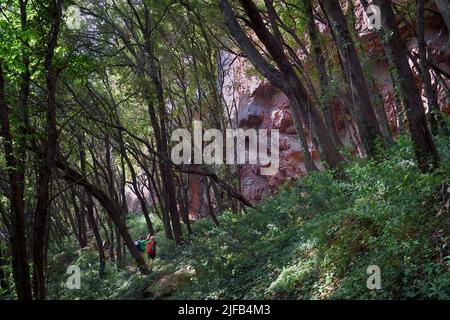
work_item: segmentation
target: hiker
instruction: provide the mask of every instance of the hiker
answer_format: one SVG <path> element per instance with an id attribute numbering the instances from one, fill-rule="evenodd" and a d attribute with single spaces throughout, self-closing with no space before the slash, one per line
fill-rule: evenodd
<path id="1" fill-rule="evenodd" d="M 144 253 L 146 250 L 146 237 L 141 235 L 134 243 L 139 252 Z M 136 270 L 136 272 L 139 271 L 139 265 L 137 265 Z"/>
<path id="2" fill-rule="evenodd" d="M 148 265 L 147 265 L 149 270 L 152 271 L 152 265 L 154 260 L 156 256 L 156 248 L 157 242 L 156 242 L 154 234 L 149 234 L 147 237 L 146 251 L 148 259 Z"/>
<path id="3" fill-rule="evenodd" d="M 137 241 L 135 241 L 136 248 L 141 252 L 145 252 L 146 241 L 146 237 L 141 235 L 141 237 L 140 235 Z"/>

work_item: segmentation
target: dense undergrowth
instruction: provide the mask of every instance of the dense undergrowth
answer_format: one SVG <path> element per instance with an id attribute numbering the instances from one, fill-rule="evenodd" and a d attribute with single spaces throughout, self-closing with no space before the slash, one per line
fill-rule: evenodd
<path id="1" fill-rule="evenodd" d="M 450 299 L 450 217 L 447 205 L 450 198 L 448 178 L 450 166 L 448 141 L 440 141 L 442 168 L 433 175 L 419 173 L 413 159 L 412 149 L 406 139 L 401 140 L 388 151 L 384 162 L 356 161 L 345 168 L 350 180 L 338 182 L 330 172 L 315 173 L 282 188 L 276 196 L 261 203 L 257 208 L 242 216 L 228 212 L 222 215 L 220 227 L 215 227 L 209 219 L 195 223 L 195 238 L 180 254 L 167 259 L 174 259 L 176 265 L 190 264 L 199 272 L 191 286 L 177 292 L 174 298 L 240 298 L 309 299 L 358 298 L 362 299 L 381 298 L 427 298 Z M 366 285 L 368 265 L 379 265 L 381 272 L 381 290 L 369 290 Z"/>
<path id="2" fill-rule="evenodd" d="M 346 167 L 348 181 L 336 180 L 331 172 L 318 172 L 286 185 L 273 197 L 265 200 L 244 215 L 226 212 L 220 216 L 220 227 L 216 226 L 207 218 L 193 224 L 194 234 L 181 248 L 175 248 L 173 243 L 165 240 L 162 232 L 158 233 L 159 249 L 156 269 L 171 273 L 186 265 L 194 266 L 197 273 L 191 284 L 177 291 L 169 298 L 178 299 L 215 299 L 220 298 L 241 299 L 265 298 L 276 299 L 334 299 L 347 298 L 370 299 L 450 299 L 450 226 L 449 201 L 450 144 L 448 140 L 440 139 L 441 168 L 433 174 L 421 174 L 417 169 L 409 142 L 403 137 L 387 153 L 383 162 L 356 160 Z M 50 286 L 50 298 L 104 299 L 109 298 L 143 299 L 142 293 L 156 277 L 158 270 L 150 276 L 143 276 L 128 269 L 119 271 L 108 264 L 105 278 L 99 279 L 97 272 L 97 256 L 93 251 L 83 250 L 79 256 L 73 247 L 72 258 L 65 255 L 65 261 L 58 261 L 58 255 L 52 255 L 49 274 L 53 274 Z M 67 290 L 64 286 L 64 272 L 68 262 L 80 265 L 82 272 L 82 290 Z M 366 285 L 368 265 L 378 265 L 381 271 L 381 290 L 369 290 Z M 141 216 L 133 216 L 128 222 L 134 236 L 145 233 L 145 223 Z"/>

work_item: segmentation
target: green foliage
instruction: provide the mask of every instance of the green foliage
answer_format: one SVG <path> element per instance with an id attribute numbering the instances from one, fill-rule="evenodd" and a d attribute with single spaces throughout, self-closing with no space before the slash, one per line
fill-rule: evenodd
<path id="1" fill-rule="evenodd" d="M 448 211 L 440 210 L 449 197 L 446 187 L 448 183 L 448 141 L 439 141 L 443 165 L 439 172 L 432 175 L 418 173 L 409 141 L 403 136 L 392 149 L 386 152 L 386 160 L 379 162 L 360 160 L 349 165 L 346 169 L 350 179 L 346 181 L 337 181 L 330 172 L 314 173 L 302 179 L 294 186 L 286 186 L 273 198 L 265 201 L 254 210 L 242 216 L 227 212 L 220 217 L 221 227 L 216 227 L 208 220 L 195 222 L 196 237 L 184 249 L 181 256 L 173 257 L 178 265 L 191 264 L 197 270 L 198 276 L 191 286 L 177 293 L 174 298 L 210 299 L 214 298 L 337 299 L 346 298 L 369 299 L 413 298 L 426 299 L 450 299 L 450 293 Z M 377 265 L 381 268 L 382 290 L 369 290 L 366 286 L 368 265 Z"/>
<path id="2" fill-rule="evenodd" d="M 99 267 L 98 256 L 96 252 L 88 247 L 77 251 L 75 246 L 66 242 L 64 251 L 56 253 L 57 250 L 52 250 L 51 259 L 49 262 L 49 299 L 73 299 L 77 300 L 84 299 L 138 299 L 142 297 L 143 292 L 150 284 L 154 278 L 141 275 L 133 269 L 131 265 L 126 269 L 119 270 L 112 263 L 107 263 L 104 276 L 100 276 L 98 271 Z M 71 274 L 66 274 L 67 267 L 71 265 L 75 265 L 79 267 L 81 272 L 81 289 L 68 289 L 66 285 L 67 280 Z"/>
<path id="3" fill-rule="evenodd" d="M 66 252 L 73 252 L 72 257 L 58 257 L 53 247 L 50 261 L 51 279 L 51 298 L 100 299 L 142 299 L 144 290 L 156 279 L 160 270 L 170 274 L 188 265 L 196 269 L 196 275 L 190 284 L 177 290 L 171 299 L 431 299 L 450 299 L 449 211 L 444 206 L 449 201 L 448 180 L 450 152 L 448 138 L 440 138 L 437 143 L 442 159 L 441 169 L 433 174 L 421 174 L 416 166 L 410 140 L 401 136 L 396 144 L 386 152 L 383 162 L 357 160 L 346 166 L 347 180 L 337 180 L 330 171 L 312 173 L 293 184 L 284 186 L 274 197 L 265 200 L 255 208 L 242 215 L 227 211 L 220 215 L 220 226 L 215 226 L 211 219 L 203 219 L 193 223 L 194 235 L 185 239 L 185 245 L 177 248 L 172 241 L 164 239 L 161 223 L 156 224 L 159 247 L 155 266 L 156 272 L 147 277 L 128 270 L 118 270 L 108 263 L 104 278 L 98 276 L 98 259 L 94 250 L 85 249 L 76 254 L 76 249 L 69 246 Z M 69 264 L 78 264 L 82 271 L 82 290 L 67 290 L 64 286 L 67 276 L 65 270 Z M 381 290 L 369 290 L 366 285 L 369 265 L 378 265 L 381 270 Z M 133 237 L 146 233 L 144 218 L 139 215 L 130 215 L 127 222 Z"/>
<path id="4" fill-rule="evenodd" d="M 0 232 L 0 259 L 4 259 L 0 261 L 0 271 L 3 272 L 5 278 L 4 280 L 7 286 L 6 288 L 0 287 L 0 300 L 7 299 L 15 299 L 16 295 L 15 290 L 10 290 L 12 289 L 12 285 L 14 281 L 12 275 L 12 271 L 11 258 L 5 256 L 5 253 L 8 248 L 7 244 L 4 240 Z"/>

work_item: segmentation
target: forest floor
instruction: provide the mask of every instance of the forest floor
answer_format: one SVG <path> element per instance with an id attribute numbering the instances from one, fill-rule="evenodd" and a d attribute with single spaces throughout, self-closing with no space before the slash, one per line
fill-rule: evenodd
<path id="1" fill-rule="evenodd" d="M 83 299 L 304 299 L 404 299 L 415 298 L 450 299 L 450 186 L 449 182 L 450 164 L 450 143 L 441 139 L 439 145 L 442 164 L 438 172 L 431 174 L 420 174 L 413 160 L 413 152 L 407 139 L 401 139 L 392 148 L 384 161 L 368 161 L 356 160 L 347 166 L 346 171 L 350 178 L 345 181 L 336 180 L 331 172 L 318 172 L 286 185 L 273 197 L 263 201 L 244 215 L 226 211 L 220 215 L 220 225 L 216 226 L 209 218 L 199 220 L 193 224 L 194 234 L 179 248 L 163 237 L 162 226 L 157 225 L 158 253 L 153 272 L 148 276 L 126 270 L 118 270 L 108 263 L 106 276 L 99 280 L 97 270 L 97 257 L 94 250 L 85 250 L 71 262 L 80 265 L 83 272 L 81 290 L 68 290 L 63 287 L 63 267 L 57 272 L 53 272 L 55 281 L 50 284 L 50 298 Z M 140 215 L 130 215 L 127 224 L 135 237 L 145 232 L 145 221 Z M 381 289 L 368 289 L 369 267 L 375 265 L 380 269 Z"/>

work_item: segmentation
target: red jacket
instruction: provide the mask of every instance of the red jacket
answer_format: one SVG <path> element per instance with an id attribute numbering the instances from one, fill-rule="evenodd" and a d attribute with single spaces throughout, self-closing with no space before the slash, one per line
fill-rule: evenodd
<path id="1" fill-rule="evenodd" d="M 154 240 L 147 242 L 146 251 L 146 253 L 150 255 L 156 254 L 156 241 Z"/>

